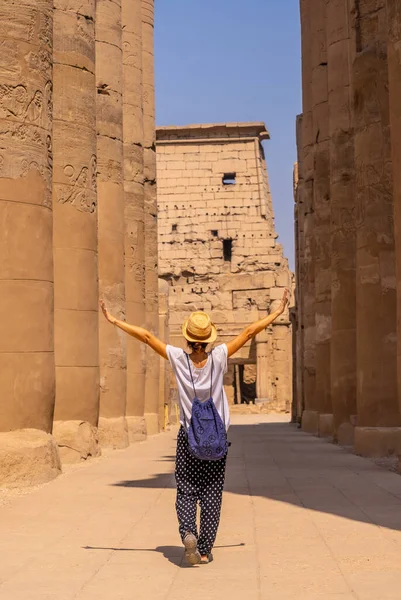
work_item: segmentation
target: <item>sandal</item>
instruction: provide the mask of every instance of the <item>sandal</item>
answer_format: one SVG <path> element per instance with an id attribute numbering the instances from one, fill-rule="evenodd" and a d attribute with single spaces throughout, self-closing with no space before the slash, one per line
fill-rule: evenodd
<path id="1" fill-rule="evenodd" d="M 195 535 L 189 532 L 185 536 L 183 542 L 185 549 L 185 556 L 187 563 L 193 566 L 201 563 L 201 556 L 197 547 L 197 539 Z"/>
<path id="2" fill-rule="evenodd" d="M 213 557 L 212 553 L 210 553 L 206 556 L 201 557 L 201 564 L 208 564 L 212 562 L 213 562 Z"/>

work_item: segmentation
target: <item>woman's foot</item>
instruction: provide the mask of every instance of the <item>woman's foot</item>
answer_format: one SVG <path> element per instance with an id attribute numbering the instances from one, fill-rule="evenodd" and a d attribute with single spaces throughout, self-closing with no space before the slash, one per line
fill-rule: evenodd
<path id="1" fill-rule="evenodd" d="M 213 557 L 212 553 L 207 554 L 209 555 L 202 555 L 201 558 L 201 564 L 207 564 L 213 561 Z"/>
<path id="2" fill-rule="evenodd" d="M 198 550 L 197 545 L 197 539 L 195 535 L 190 532 L 187 532 L 184 538 L 183 542 L 185 549 L 185 557 L 188 564 L 192 565 L 196 565 L 201 563 L 201 556 Z"/>

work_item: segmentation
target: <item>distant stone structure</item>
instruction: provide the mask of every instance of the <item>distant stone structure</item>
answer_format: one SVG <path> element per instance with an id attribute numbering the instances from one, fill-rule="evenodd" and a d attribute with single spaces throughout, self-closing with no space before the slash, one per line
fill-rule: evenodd
<path id="1" fill-rule="evenodd" d="M 292 287 L 292 277 L 274 226 L 274 216 L 262 141 L 270 139 L 264 123 L 227 123 L 223 124 L 191 125 L 186 127 L 158 127 L 157 133 L 158 206 L 159 224 L 159 275 L 170 284 L 170 341 L 177 345 L 182 344 L 181 325 L 190 312 L 202 309 L 210 314 L 219 331 L 219 341 L 224 342 L 235 336 L 245 327 L 277 306 L 286 287 Z M 229 371 L 226 378 L 226 389 L 231 403 L 252 402 L 256 400 L 270 410 L 290 411 L 292 392 L 291 330 L 288 311 L 278 321 L 229 361 Z"/>
<path id="2" fill-rule="evenodd" d="M 75 0 L 23 0 L 17 3 L 0 0 L 1 19 L 0 98 L 0 333 L 0 485 L 39 483 L 59 474 L 61 461 L 79 461 L 98 454 L 102 446 L 123 447 L 161 429 L 165 399 L 158 392 L 168 394 L 168 386 L 159 384 L 160 359 L 146 354 L 146 348 L 108 324 L 98 310 L 99 295 L 104 298 L 110 310 L 117 316 L 159 332 L 153 43 L 153 0 L 101 0 L 86 2 Z"/>
<path id="3" fill-rule="evenodd" d="M 401 189 L 401 3 L 397 0 L 316 0 L 301 0 L 303 95 L 303 113 L 297 120 L 298 158 L 295 213 L 297 286 L 296 297 L 296 368 L 297 414 L 304 430 L 319 435 L 333 437 L 338 444 L 353 445 L 357 454 L 372 456 L 401 455 Z"/>

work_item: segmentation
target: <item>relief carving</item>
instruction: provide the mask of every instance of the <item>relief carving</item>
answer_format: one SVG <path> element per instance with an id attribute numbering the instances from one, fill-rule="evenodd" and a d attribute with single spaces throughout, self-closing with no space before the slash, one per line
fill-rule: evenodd
<path id="1" fill-rule="evenodd" d="M 73 165 L 69 164 L 64 167 L 64 173 L 69 181 L 69 185 L 57 186 L 57 202 L 63 204 L 70 204 L 77 208 L 79 211 L 93 213 L 96 209 L 96 187 L 97 167 L 96 156 L 93 155 L 90 162 L 89 167 L 82 167 L 77 174 Z"/>
<path id="2" fill-rule="evenodd" d="M 4 84 L 0 85 L 0 113 L 3 112 L 6 117 L 12 116 L 25 122 L 41 126 L 46 128 L 50 127 L 52 114 L 52 84 L 49 80 L 46 84 L 44 94 L 39 88 L 32 93 L 29 93 L 27 87 L 21 84 L 14 86 Z M 45 114 L 46 118 L 43 124 L 42 114 Z M 45 111 L 42 110 L 45 105 Z"/>
<path id="3" fill-rule="evenodd" d="M 52 43 L 53 37 L 53 22 L 52 15 L 43 13 L 40 16 L 40 22 L 39 39 L 41 43 L 50 47 Z"/>
<path id="4" fill-rule="evenodd" d="M 133 67 L 138 68 L 141 60 L 142 47 L 140 41 L 137 39 L 134 47 L 130 42 L 126 41 L 123 42 L 123 57 L 124 55 L 123 63 L 125 66 L 129 66 Z"/>
<path id="5" fill-rule="evenodd" d="M 32 71 L 36 71 L 39 75 L 45 79 L 47 79 L 51 76 L 52 62 L 52 58 L 50 53 L 47 50 L 41 49 L 36 52 L 31 52 L 28 56 L 28 61 L 29 67 Z"/>

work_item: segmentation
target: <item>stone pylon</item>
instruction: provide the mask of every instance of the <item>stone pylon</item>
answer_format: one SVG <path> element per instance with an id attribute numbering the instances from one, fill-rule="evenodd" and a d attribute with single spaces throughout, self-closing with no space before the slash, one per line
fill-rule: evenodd
<path id="1" fill-rule="evenodd" d="M 56 399 L 54 433 L 62 452 L 62 458 L 67 461 L 80 460 L 98 454 L 97 431 L 99 404 L 98 300 L 97 269 L 97 195 L 96 191 L 97 167 L 95 59 L 95 4 L 91 2 L 56 0 L 54 6 L 54 59 L 53 182 L 55 314 Z"/>
<path id="2" fill-rule="evenodd" d="M 144 219 L 144 141 L 143 108 L 142 23 L 142 0 L 122 0 L 123 82 L 123 127 L 124 161 L 125 231 L 125 270 L 126 318 L 128 322 L 141 326 L 146 326 L 145 301 L 145 242 Z M 131 442 L 146 438 L 146 423 L 144 418 L 145 400 L 146 347 L 132 338 L 127 338 L 127 387 L 126 410 L 129 438 Z"/>
<path id="3" fill-rule="evenodd" d="M 312 120 L 314 147 L 314 185 L 313 190 L 314 230 L 315 296 L 315 333 L 316 353 L 315 358 L 316 376 L 315 399 L 319 415 L 319 436 L 330 436 L 332 432 L 332 413 L 330 385 L 331 292 L 330 227 L 330 168 L 329 117 L 327 68 L 326 3 L 319 0 L 311 0 L 311 9 L 310 18 L 311 22 L 312 72 Z"/>
<path id="4" fill-rule="evenodd" d="M 311 26 L 312 0 L 301 0 L 302 57 L 303 107 L 302 130 L 303 178 L 303 184 L 300 188 L 299 197 L 303 207 L 303 226 L 304 242 L 303 277 L 300 283 L 303 287 L 303 296 L 302 303 L 304 334 L 304 410 L 302 416 L 302 426 L 305 431 L 316 434 L 319 432 L 319 404 L 316 395 L 316 333 L 315 310 L 315 250 L 314 227 L 314 158 L 313 117 L 312 77 L 313 69 L 311 39 L 313 32 Z"/>
<path id="5" fill-rule="evenodd" d="M 57 446 L 51 436 L 55 386 L 54 365 L 52 227 L 52 75 L 53 1 L 23 0 L 14 5 L 4 0 L 0 4 L 2 23 L 1 33 L 0 86 L 1 91 L 0 114 L 1 129 L 0 174 L 0 219 L 2 226 L 0 238 L 0 433 L 0 481 L 3 485 L 40 483 L 56 476 L 60 470 Z"/>
<path id="6" fill-rule="evenodd" d="M 124 160 L 123 135 L 123 70 L 122 47 L 121 4 L 111 0 L 99 0 L 96 4 L 96 76 L 97 98 L 97 148 L 98 170 L 97 179 L 98 201 L 98 254 L 99 294 L 105 301 L 110 311 L 120 319 L 125 319 L 125 283 L 124 238 L 125 233 L 123 164 Z M 126 345 L 126 334 L 117 328 L 111 327 L 100 311 L 99 318 L 100 399 L 99 439 L 102 446 L 119 448 L 128 446 L 128 432 L 126 418 L 126 380 L 127 376 Z"/>
<path id="7" fill-rule="evenodd" d="M 158 278 L 158 247 L 157 224 L 156 171 L 155 124 L 154 58 L 154 0 L 142 0 L 142 37 L 143 91 L 143 116 L 144 132 L 143 139 L 144 161 L 144 211 L 145 233 L 145 274 L 146 318 L 147 327 L 154 335 L 159 335 Z M 160 406 L 163 406 L 163 399 L 159 397 L 160 359 L 149 347 L 146 356 L 145 405 L 145 416 L 148 435 L 158 433 L 160 426 L 159 420 Z"/>
<path id="8" fill-rule="evenodd" d="M 353 445 L 354 427 L 356 420 L 356 329 L 355 270 L 356 248 L 354 144 L 352 114 L 350 49 L 350 20 L 348 0 L 329 0 L 327 4 L 327 44 L 330 163 L 331 242 L 331 360 L 331 394 L 333 410 L 333 438 L 340 444 Z"/>
<path id="9" fill-rule="evenodd" d="M 352 89 L 354 101 L 355 136 L 356 200 L 356 240 L 357 244 L 356 259 L 357 391 L 358 426 L 355 431 L 355 449 L 357 453 L 379 455 L 397 452 L 400 429 L 394 429 L 401 425 L 397 396 L 396 373 L 396 336 L 394 327 L 396 316 L 396 290 L 393 215 L 393 191 L 389 118 L 388 71 L 387 54 L 387 26 L 385 0 L 373 4 L 367 0 L 360 0 L 352 5 L 354 18 L 352 30 Z"/>

